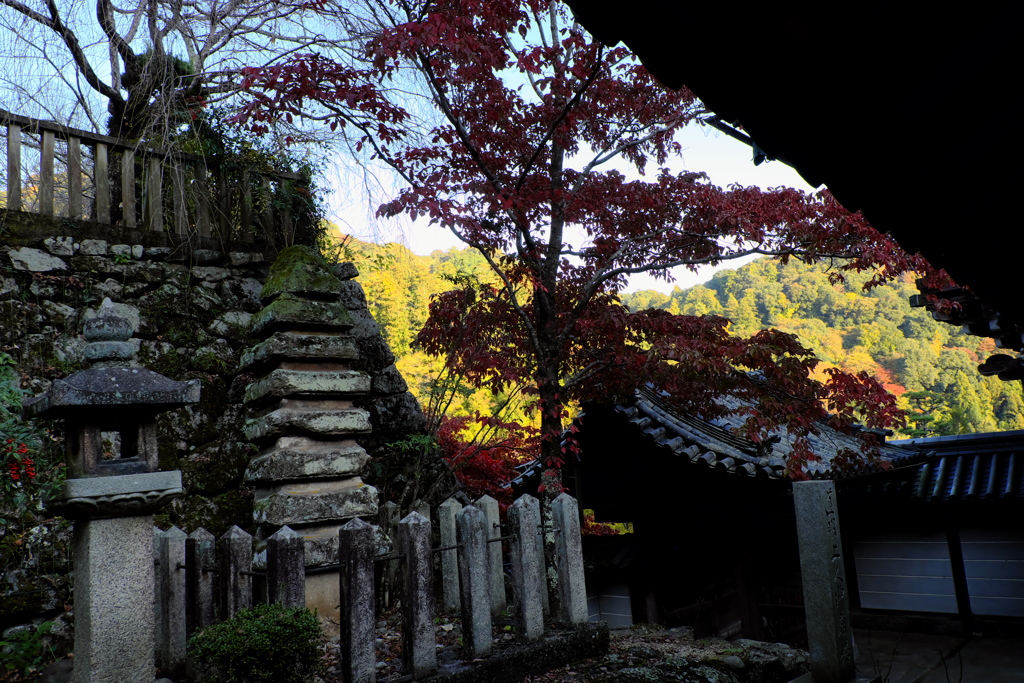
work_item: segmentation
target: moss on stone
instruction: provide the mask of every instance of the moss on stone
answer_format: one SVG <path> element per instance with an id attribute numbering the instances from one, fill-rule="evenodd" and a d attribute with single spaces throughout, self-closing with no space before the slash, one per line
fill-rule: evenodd
<path id="1" fill-rule="evenodd" d="M 164 530 L 174 524 L 189 533 L 201 527 L 218 537 L 232 527 L 236 525 L 250 532 L 254 532 L 253 515 L 253 501 L 252 492 L 246 489 L 229 491 L 213 497 L 198 495 L 188 496 L 174 501 L 168 510 L 156 516 L 155 524 Z"/>
<path id="2" fill-rule="evenodd" d="M 223 357 L 212 347 L 206 346 L 196 351 L 191 360 L 192 365 L 195 370 L 208 374 L 225 375 L 233 374 L 233 364 Z"/>
<path id="3" fill-rule="evenodd" d="M 261 292 L 261 299 L 266 302 L 283 293 L 291 293 L 309 295 L 319 298 L 328 297 L 337 297 L 340 287 L 340 282 L 330 271 L 319 254 L 314 249 L 304 246 L 294 246 L 282 250 L 273 264 Z"/>
<path id="4" fill-rule="evenodd" d="M 243 442 L 229 442 L 209 444 L 179 461 L 187 494 L 215 495 L 240 486 L 248 462 L 258 453 L 253 445 Z"/>
<path id="5" fill-rule="evenodd" d="M 42 599 L 43 595 L 41 587 L 37 582 L 19 584 L 15 592 L 0 594 L 0 625 L 5 626 L 18 623 L 21 619 L 27 616 L 33 616 L 43 611 Z"/>
<path id="6" fill-rule="evenodd" d="M 166 376 L 172 379 L 179 380 L 185 368 L 185 361 L 176 349 L 163 353 L 158 354 L 150 352 L 145 346 L 141 346 L 138 356 L 139 362 L 142 366 Z"/>
<path id="7" fill-rule="evenodd" d="M 282 327 L 290 328 L 301 327 L 312 329 L 329 329 L 343 331 L 351 329 L 353 325 L 353 319 L 347 308 L 339 302 L 330 302 L 305 299 L 289 293 L 284 293 L 253 317 L 251 334 L 257 338 L 269 336 L 275 330 Z"/>

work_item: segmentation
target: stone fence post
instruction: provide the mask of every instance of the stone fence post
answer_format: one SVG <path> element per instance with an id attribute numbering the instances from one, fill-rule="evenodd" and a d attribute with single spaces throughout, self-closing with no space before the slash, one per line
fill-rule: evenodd
<path id="1" fill-rule="evenodd" d="M 156 535 L 158 553 L 156 565 L 159 607 L 158 612 L 159 618 L 156 625 L 157 639 L 157 660 L 162 671 L 168 676 L 174 678 L 180 677 L 185 672 L 186 652 L 186 577 L 183 568 L 187 535 L 175 525 Z"/>
<path id="2" fill-rule="evenodd" d="M 490 584 L 489 560 L 486 525 L 487 516 L 476 507 L 469 505 L 459 511 L 456 517 L 458 542 L 461 546 L 458 560 L 461 590 L 461 609 L 464 646 L 467 658 L 476 659 L 490 655 L 492 647 Z"/>
<path id="3" fill-rule="evenodd" d="M 218 563 L 218 576 L 221 595 L 221 618 L 229 619 L 239 612 L 252 607 L 252 584 L 251 575 L 253 552 L 251 535 L 235 525 L 217 540 L 216 548 Z"/>
<path id="4" fill-rule="evenodd" d="M 582 545 L 578 505 L 574 498 L 563 492 L 556 497 L 552 504 L 552 511 L 555 528 L 555 562 L 558 580 L 559 619 L 565 623 L 573 625 L 587 623 L 589 619 L 582 553 Z"/>
<path id="5" fill-rule="evenodd" d="M 341 672 L 344 683 L 373 683 L 375 679 L 375 630 L 373 544 L 373 526 L 356 517 L 339 528 L 339 558 L 341 566 L 339 573 L 339 586 L 341 622 L 340 627 Z"/>
<path id="6" fill-rule="evenodd" d="M 443 607 L 448 612 L 455 612 L 460 609 L 459 552 L 456 548 L 441 551 L 442 599 Z M 440 546 L 445 549 L 457 544 L 456 517 L 463 505 L 451 497 L 438 506 L 437 513 Z"/>
<path id="7" fill-rule="evenodd" d="M 484 495 L 477 499 L 475 506 L 485 513 L 486 519 L 486 531 L 489 542 L 488 547 L 491 604 L 492 616 L 497 617 L 504 611 L 507 605 L 506 600 L 503 562 L 502 543 L 498 540 L 501 536 L 500 518 L 498 501 L 488 495 Z"/>
<path id="8" fill-rule="evenodd" d="M 526 642 L 534 641 L 542 637 L 544 624 L 542 593 L 546 588 L 544 584 L 542 550 L 537 541 L 540 522 L 540 505 L 537 499 L 529 495 L 523 495 L 508 508 L 508 520 L 512 536 L 511 543 L 512 578 L 518 631 Z"/>
<path id="9" fill-rule="evenodd" d="M 286 608 L 304 608 L 306 604 L 305 599 L 305 545 L 302 537 L 287 526 L 284 526 L 267 539 L 267 584 L 268 602 L 272 604 L 279 603 Z"/>
<path id="10" fill-rule="evenodd" d="M 186 584 L 186 631 L 188 637 L 217 621 L 217 590 L 216 573 L 208 570 L 215 569 L 215 536 L 201 527 L 187 537 L 185 546 Z"/>
<path id="11" fill-rule="evenodd" d="M 389 608 L 396 604 L 399 593 L 399 562 L 395 560 L 379 563 L 378 569 L 379 579 L 378 583 L 379 591 L 377 599 L 382 608 Z M 392 501 L 387 501 L 379 506 L 379 527 L 390 539 L 392 547 L 397 547 L 397 527 L 400 516 L 400 506 Z"/>
<path id="12" fill-rule="evenodd" d="M 403 601 L 402 651 L 405 672 L 412 675 L 414 679 L 426 677 L 436 671 L 436 641 L 433 621 L 434 611 L 431 535 L 431 522 L 416 512 L 412 512 L 399 522 L 399 550 L 405 557 L 403 579 Z"/>

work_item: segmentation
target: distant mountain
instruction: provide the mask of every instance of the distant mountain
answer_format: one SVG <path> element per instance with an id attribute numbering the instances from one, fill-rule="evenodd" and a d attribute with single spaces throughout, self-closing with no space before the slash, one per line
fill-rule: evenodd
<path id="1" fill-rule="evenodd" d="M 828 277 L 836 268 L 763 258 L 735 270 L 721 270 L 704 285 L 675 290 L 668 295 L 648 289 L 623 295 L 622 302 L 632 310 L 658 308 L 689 315 L 715 314 L 730 318 L 734 332 L 747 335 L 769 327 L 797 335 L 823 361 L 815 372 L 823 378 L 825 367 L 836 366 L 849 371 L 868 371 L 899 399 L 912 423 L 899 435 L 904 437 L 1024 429 L 1024 398 L 1020 382 L 1006 382 L 978 374 L 976 366 L 996 350 L 991 339 L 966 335 L 954 326 L 934 321 L 926 311 L 909 307 L 909 297 L 917 292 L 911 275 L 868 291 L 862 290 L 871 273 L 844 273 L 845 283 L 832 285 Z M 424 407 L 432 400 L 449 401 L 448 415 L 490 414 L 506 404 L 507 396 L 459 385 L 459 377 L 445 376 L 443 359 L 431 359 L 413 348 L 413 341 L 426 320 L 431 295 L 454 288 L 453 278 L 471 276 L 486 280 L 491 276 L 481 256 L 471 249 L 451 249 L 420 257 L 399 244 L 378 245 L 335 234 L 336 258 L 355 262 L 372 311 L 398 359 L 398 366 Z M 513 405 L 510 414 L 518 419 L 526 419 L 521 406 Z M 441 385 L 449 388 L 442 399 L 436 398 Z"/>
<path id="2" fill-rule="evenodd" d="M 795 261 L 783 266 L 779 260 L 763 258 L 735 270 L 720 271 L 708 283 L 683 290 L 676 288 L 670 295 L 648 290 L 623 295 L 622 300 L 631 310 L 658 308 L 691 315 L 716 314 L 730 318 L 734 332 L 745 335 L 769 327 L 797 335 L 826 364 L 852 371 L 867 371 L 881 381 L 890 392 L 898 396 L 912 423 L 900 436 L 919 436 L 1024 429 L 1024 398 L 1019 381 L 1007 382 L 978 374 L 976 366 L 996 350 L 992 339 L 965 335 L 959 328 L 933 320 L 926 311 L 909 307 L 909 296 L 918 293 L 910 275 L 866 292 L 863 288 L 871 273 L 843 273 L 846 283 L 831 284 L 828 275 L 837 271 L 824 265 L 809 266 Z"/>

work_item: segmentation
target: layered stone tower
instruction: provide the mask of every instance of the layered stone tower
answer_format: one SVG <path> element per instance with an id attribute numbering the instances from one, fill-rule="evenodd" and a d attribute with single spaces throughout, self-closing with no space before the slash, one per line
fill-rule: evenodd
<path id="1" fill-rule="evenodd" d="M 264 309 L 252 318 L 252 335 L 262 341 L 242 354 L 240 371 L 256 379 L 247 386 L 245 400 L 254 417 L 246 423 L 246 436 L 260 447 L 260 454 L 250 462 L 244 478 L 255 488 L 255 518 L 259 537 L 265 538 L 286 524 L 305 538 L 307 569 L 337 563 L 338 528 L 353 517 L 371 517 L 377 514 L 377 490 L 363 482 L 359 474 L 369 458 L 359 441 L 371 434 L 371 413 L 366 409 L 374 378 L 364 369 L 354 369 L 360 354 L 354 319 L 344 299 L 342 283 L 310 248 L 294 247 L 284 250 L 273 265 L 261 294 Z M 337 571 L 308 574 L 306 582 L 307 605 L 323 616 L 336 615 L 338 602 Z"/>

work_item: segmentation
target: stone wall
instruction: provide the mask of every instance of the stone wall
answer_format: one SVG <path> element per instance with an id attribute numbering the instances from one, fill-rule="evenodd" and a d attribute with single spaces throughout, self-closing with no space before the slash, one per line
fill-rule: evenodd
<path id="1" fill-rule="evenodd" d="M 106 296 L 113 301 L 118 313 L 131 321 L 140 364 L 176 380 L 198 379 L 202 386 L 201 403 L 161 415 L 158 423 L 161 470 L 182 469 L 186 495 L 156 519 L 163 528 L 174 524 L 190 532 L 201 526 L 218 536 L 234 524 L 254 532 L 252 489 L 243 483 L 244 470 L 257 451 L 242 432 L 248 413 L 242 404 L 246 387 L 255 377 L 238 373 L 240 353 L 256 341 L 248 337 L 251 317 L 262 309 L 260 297 L 271 259 L 240 244 L 226 250 L 177 247 L 143 239 L 133 242 L 117 243 L 69 231 L 67 235 L 6 240 L 0 247 L 0 349 L 16 358 L 23 388 L 33 395 L 43 392 L 52 380 L 84 368 L 82 328 Z M 367 480 L 376 483 L 386 474 L 415 463 L 396 462 L 386 446 L 424 428 L 421 410 L 394 366 L 394 358 L 369 310 L 353 264 L 337 264 L 331 269 L 340 282 L 339 300 L 350 311 L 358 356 L 351 365 L 371 377 L 370 392 L 357 401 L 369 413 L 373 431 L 359 442 L 376 461 L 394 464 L 368 472 Z M 455 482 L 441 462 L 439 477 Z M 438 489 L 438 499 L 451 493 L 447 484 Z M 0 584 L 0 593 L 18 588 Z"/>
<path id="2" fill-rule="evenodd" d="M 52 380 L 83 368 L 81 328 L 105 296 L 112 299 L 119 314 L 132 321 L 140 364 L 177 380 L 198 379 L 203 383 L 201 404 L 169 413 L 159 420 L 161 469 L 182 469 L 189 496 L 167 513 L 167 521 L 188 528 L 203 526 L 218 534 L 234 524 L 251 525 L 251 494 L 240 488 L 242 473 L 253 450 L 241 434 L 242 415 L 240 389 L 232 386 L 240 350 L 245 347 L 249 319 L 260 308 L 259 295 L 267 265 L 264 255 L 251 252 L 185 251 L 167 247 L 109 243 L 103 240 L 56 235 L 31 246 L 0 247 L 0 347 L 17 359 L 24 389 L 33 395 L 42 392 Z"/>

